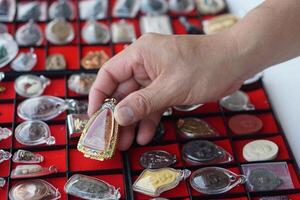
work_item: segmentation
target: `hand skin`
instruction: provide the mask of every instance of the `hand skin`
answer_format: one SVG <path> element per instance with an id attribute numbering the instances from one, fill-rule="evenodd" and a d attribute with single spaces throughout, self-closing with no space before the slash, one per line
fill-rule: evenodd
<path id="1" fill-rule="evenodd" d="M 298 0 L 268 0 L 252 11 L 242 20 L 230 29 L 219 34 L 206 36 L 177 35 L 167 36 L 156 34 L 146 34 L 108 61 L 99 71 L 96 80 L 91 89 L 89 96 L 89 115 L 93 114 L 100 106 L 105 98 L 114 97 L 119 101 L 115 111 L 115 118 L 121 126 L 119 146 L 119 150 L 127 150 L 133 142 L 136 126 L 140 126 L 136 138 L 139 145 L 144 145 L 151 141 L 162 114 L 168 107 L 176 105 L 186 105 L 210 102 L 232 93 L 240 87 L 245 80 L 269 66 L 297 56 L 300 52 L 300 4 Z"/>

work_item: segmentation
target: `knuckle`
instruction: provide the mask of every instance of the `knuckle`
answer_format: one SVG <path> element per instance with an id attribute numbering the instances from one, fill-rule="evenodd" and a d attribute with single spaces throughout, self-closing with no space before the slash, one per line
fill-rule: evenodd
<path id="1" fill-rule="evenodd" d="M 139 115 L 148 115 L 152 112 L 152 108 L 153 106 L 151 100 L 151 94 L 148 92 L 145 92 L 141 93 L 137 93 L 136 98 L 137 111 Z"/>

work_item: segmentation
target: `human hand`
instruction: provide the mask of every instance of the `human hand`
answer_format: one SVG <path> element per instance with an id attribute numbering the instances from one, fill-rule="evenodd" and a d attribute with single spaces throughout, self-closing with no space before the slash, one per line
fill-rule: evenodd
<path id="1" fill-rule="evenodd" d="M 240 87 L 244 80 L 252 75 L 248 73 L 241 66 L 238 57 L 238 49 L 236 48 L 235 41 L 228 32 L 221 35 L 205 36 L 167 36 L 155 34 L 148 34 L 144 35 L 110 60 L 99 70 L 97 78 L 91 89 L 89 96 L 89 107 L 88 112 L 91 116 L 99 107 L 106 97 L 114 97 L 119 101 L 115 110 L 115 118 L 121 126 L 119 147 L 122 151 L 128 149 L 133 141 L 137 122 L 139 122 L 139 128 L 137 138 L 137 142 L 142 145 L 146 144 L 151 141 L 162 114 L 168 107 L 176 105 L 187 105 L 210 102 L 231 93 Z"/>

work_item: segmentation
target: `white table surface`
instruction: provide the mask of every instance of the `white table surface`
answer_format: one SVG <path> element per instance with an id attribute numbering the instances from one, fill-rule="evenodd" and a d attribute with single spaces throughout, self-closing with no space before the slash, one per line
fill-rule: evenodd
<path id="1" fill-rule="evenodd" d="M 268 69 L 264 71 L 263 82 L 264 85 L 271 102 L 273 109 L 280 124 L 281 125 L 286 136 L 289 144 L 298 164 L 300 167 L 300 57 L 288 61 L 280 64 L 279 64 Z M 238 16 L 243 17 L 247 12 L 255 7 L 264 0 L 226 0 L 229 6 L 229 10 L 233 13 L 237 14 Z"/>

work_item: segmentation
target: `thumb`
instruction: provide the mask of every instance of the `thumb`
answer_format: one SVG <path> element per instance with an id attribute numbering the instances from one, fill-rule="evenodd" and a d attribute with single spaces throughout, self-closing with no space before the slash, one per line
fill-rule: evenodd
<path id="1" fill-rule="evenodd" d="M 115 111 L 115 117 L 118 123 L 122 126 L 127 126 L 136 122 L 156 111 L 161 110 L 169 106 L 171 98 L 164 89 L 168 87 L 160 87 L 164 84 L 157 84 L 158 81 L 155 81 L 147 87 L 134 92 L 129 95 L 117 104 Z"/>

